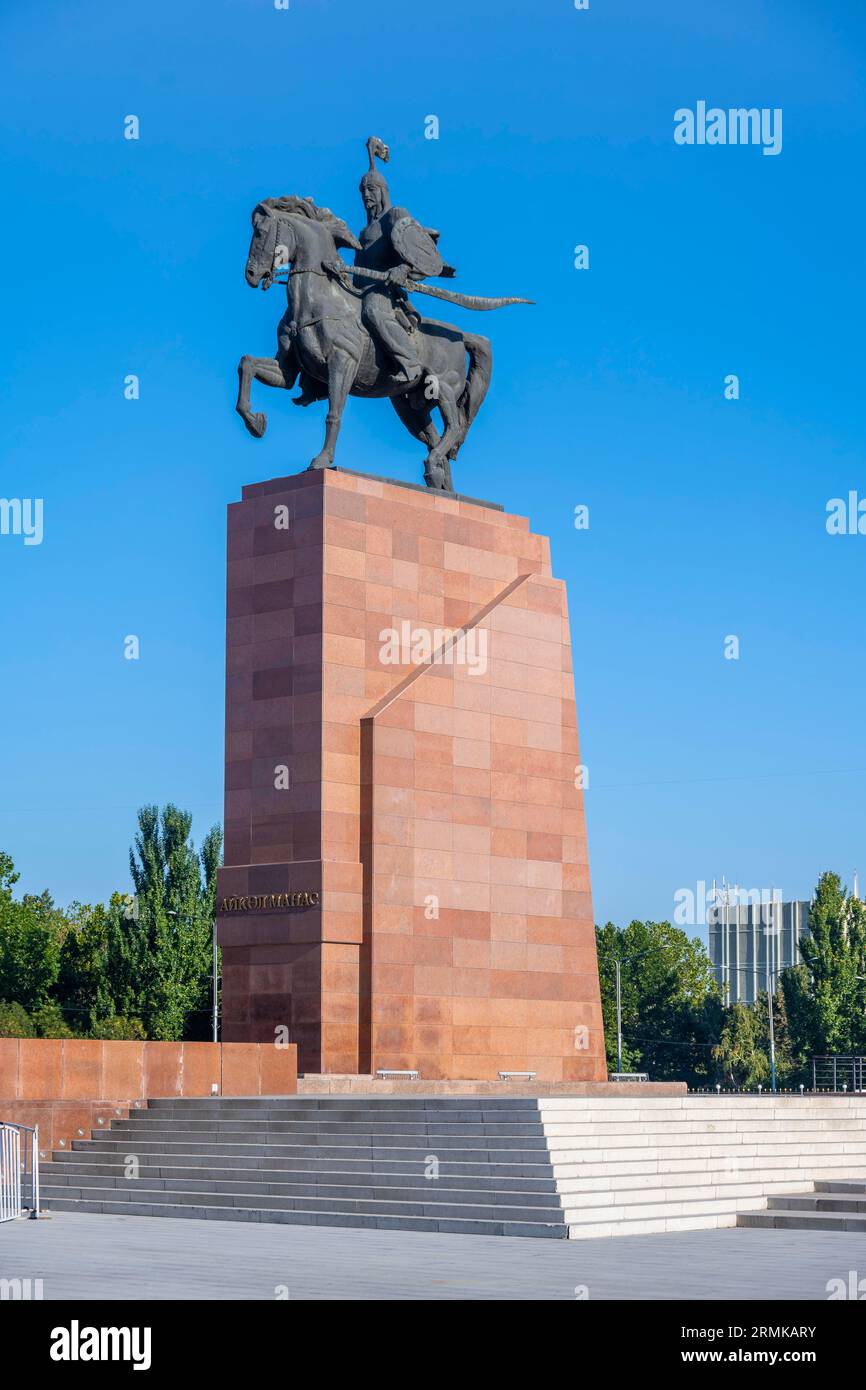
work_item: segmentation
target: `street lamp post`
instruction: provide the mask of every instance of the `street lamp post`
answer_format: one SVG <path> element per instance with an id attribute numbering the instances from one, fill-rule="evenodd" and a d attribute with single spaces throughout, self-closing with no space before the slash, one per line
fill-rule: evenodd
<path id="1" fill-rule="evenodd" d="M 622 1074 L 622 1020 L 621 997 L 621 963 L 618 957 L 615 961 L 616 983 L 617 1038 L 617 1067 L 618 1073 Z"/>
<path id="2" fill-rule="evenodd" d="M 617 1035 L 617 1071 L 622 1074 L 622 1011 L 621 988 L 621 966 L 622 962 L 619 957 L 612 957 L 615 968 Z M 652 952 L 655 948 L 649 947 L 631 955 L 630 959 L 634 961 Z"/>
<path id="3" fill-rule="evenodd" d="M 773 977 L 770 973 L 768 983 L 768 1003 L 769 1037 L 771 1069 L 771 1089 L 774 1094 L 777 1088 L 776 1083 L 776 1061 L 774 1027 L 773 1000 Z"/>
<path id="4" fill-rule="evenodd" d="M 212 941 L 212 1024 L 213 1043 L 218 1043 L 218 955 L 216 918 L 214 914 Z"/>
<path id="5" fill-rule="evenodd" d="M 783 923 L 777 929 L 775 909 L 776 905 L 775 888 L 772 889 L 772 901 L 773 905 L 771 931 L 765 931 L 765 949 L 767 973 L 768 1019 L 771 1072 L 771 1092 L 776 1094 L 776 1060 L 774 1026 L 773 1000 L 775 985 L 774 969 L 776 962 L 776 946 L 779 939 Z M 781 900 L 777 904 L 781 908 Z"/>

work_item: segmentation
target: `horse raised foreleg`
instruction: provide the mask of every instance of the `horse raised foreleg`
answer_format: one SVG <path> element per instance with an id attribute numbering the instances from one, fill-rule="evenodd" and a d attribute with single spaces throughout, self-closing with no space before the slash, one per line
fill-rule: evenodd
<path id="1" fill-rule="evenodd" d="M 239 387 L 236 409 L 241 416 L 248 430 L 254 437 L 259 438 L 265 433 L 267 418 L 264 413 L 250 411 L 250 386 L 253 379 L 269 386 L 287 388 L 285 374 L 276 358 L 258 358 L 244 355 L 238 365 Z"/>
<path id="2" fill-rule="evenodd" d="M 326 417 L 326 430 L 324 444 L 321 451 L 311 462 L 310 469 L 323 469 L 333 466 L 335 448 L 347 396 L 354 381 L 358 366 L 358 360 L 345 351 L 338 350 L 331 353 L 328 360 L 328 411 Z"/>

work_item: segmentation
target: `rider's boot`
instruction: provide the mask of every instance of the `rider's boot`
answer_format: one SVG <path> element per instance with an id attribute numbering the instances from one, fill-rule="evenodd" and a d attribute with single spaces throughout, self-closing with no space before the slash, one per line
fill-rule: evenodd
<path id="1" fill-rule="evenodd" d="M 394 374 L 400 383 L 411 384 L 417 383 L 421 376 L 424 370 L 420 363 L 409 361 L 398 361 L 397 369 Z"/>
<path id="2" fill-rule="evenodd" d="M 384 319 L 380 317 L 376 326 L 381 337 L 392 356 L 396 365 L 395 375 L 400 382 L 407 385 L 416 383 L 421 377 L 425 369 L 417 360 L 414 354 L 414 344 L 411 337 L 392 319 Z"/>

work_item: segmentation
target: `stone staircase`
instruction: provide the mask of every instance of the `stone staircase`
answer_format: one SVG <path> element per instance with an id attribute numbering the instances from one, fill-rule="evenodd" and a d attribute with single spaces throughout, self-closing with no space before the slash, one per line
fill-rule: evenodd
<path id="1" fill-rule="evenodd" d="M 551 1168 L 537 1099 L 475 1098 L 376 1099 L 301 1096 L 293 1098 L 155 1100 L 87 1141 L 77 1140 L 43 1169 L 42 1200 L 47 1209 L 423 1231 L 565 1238 L 567 1229 Z"/>
<path id="2" fill-rule="evenodd" d="M 746 1224 L 745 1213 L 774 1217 L 794 1201 L 814 1202 L 816 1185 L 866 1179 L 866 1097 L 816 1096 L 689 1095 L 682 1097 L 604 1099 L 554 1097 L 538 1100 L 554 1173 L 571 1239 L 709 1228 Z M 758 1222 L 750 1214 L 748 1224 L 784 1224 L 776 1219 Z"/>
<path id="3" fill-rule="evenodd" d="M 58 1153 L 43 1171 L 43 1204 L 50 1209 L 499 1235 L 584 1238 L 741 1225 L 866 1230 L 866 1096 L 507 1096 L 354 1095 L 159 1100 Z"/>
<path id="4" fill-rule="evenodd" d="M 807 1194 L 789 1194 L 769 1197 L 766 1210 L 744 1214 L 738 1217 L 737 1225 L 751 1227 L 866 1232 L 866 1182 L 816 1181 L 812 1192 Z"/>

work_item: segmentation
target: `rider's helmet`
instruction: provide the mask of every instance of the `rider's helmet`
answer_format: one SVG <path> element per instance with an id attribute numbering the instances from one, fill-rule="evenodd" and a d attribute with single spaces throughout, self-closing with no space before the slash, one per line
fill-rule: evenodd
<path id="1" fill-rule="evenodd" d="M 391 203 L 388 185 L 384 177 L 375 166 L 375 158 L 388 162 L 390 156 L 388 146 L 376 137 L 370 136 L 367 141 L 367 148 L 369 160 L 369 168 L 360 181 L 359 188 L 366 207 L 368 202 L 368 195 L 375 195 L 374 201 L 379 205 L 378 215 L 390 208 Z"/>

